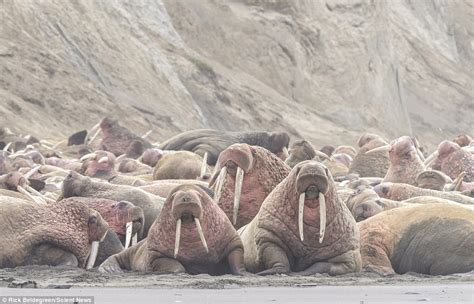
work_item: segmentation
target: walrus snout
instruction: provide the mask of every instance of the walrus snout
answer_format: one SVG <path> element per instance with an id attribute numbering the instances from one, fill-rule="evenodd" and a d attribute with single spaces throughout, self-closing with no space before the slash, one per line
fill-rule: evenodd
<path id="1" fill-rule="evenodd" d="M 371 217 L 383 211 L 383 208 L 378 204 L 376 200 L 370 200 L 372 201 L 365 202 L 358 205 L 355 209 L 353 213 L 354 219 L 355 217 L 356 222 L 359 222 Z"/>
<path id="2" fill-rule="evenodd" d="M 173 216 L 176 220 L 181 219 L 183 223 L 190 223 L 194 222 L 194 218 L 201 219 L 202 215 L 202 207 L 199 194 L 193 190 L 187 191 L 180 191 L 176 193 L 173 201 L 172 210 Z"/>
<path id="3" fill-rule="evenodd" d="M 308 199 L 316 198 L 319 194 L 319 192 L 326 194 L 328 190 L 328 182 L 327 169 L 320 164 L 313 162 L 315 163 L 303 165 L 298 173 L 296 185 L 298 194 L 306 193 Z M 310 197 L 315 194 L 317 196 Z"/>
<path id="4" fill-rule="evenodd" d="M 219 164 L 220 168 L 227 167 L 227 172 L 235 177 L 237 171 L 237 167 L 240 167 L 246 173 L 252 168 L 253 162 L 253 157 L 251 149 L 249 145 L 245 144 L 233 144 L 229 148 L 222 152 L 219 158 Z"/>

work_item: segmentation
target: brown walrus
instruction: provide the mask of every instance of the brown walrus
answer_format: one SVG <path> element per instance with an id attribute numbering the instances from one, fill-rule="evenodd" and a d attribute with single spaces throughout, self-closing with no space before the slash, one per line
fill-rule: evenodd
<path id="1" fill-rule="evenodd" d="M 210 187 L 215 193 L 215 200 L 233 223 L 236 228 L 240 228 L 250 222 L 258 212 L 262 203 L 267 196 L 290 172 L 290 168 L 281 160 L 272 153 L 265 149 L 257 146 L 250 146 L 246 144 L 233 144 L 222 152 L 217 163 L 216 170 L 219 174 L 215 174 L 210 183 Z"/>
<path id="2" fill-rule="evenodd" d="M 119 254 L 112 256 L 99 267 L 99 271 L 106 272 L 119 272 L 123 270 L 144 271 L 150 271 L 158 273 L 188 273 L 192 274 L 207 273 L 213 275 L 219 275 L 227 273 L 242 275 L 246 274 L 243 262 L 243 248 L 242 243 L 236 231 L 224 213 L 203 190 L 193 185 L 181 185 L 174 189 L 165 202 L 162 212 L 151 228 L 148 238 Z"/>
<path id="3" fill-rule="evenodd" d="M 408 272 L 414 272 L 432 275 L 443 275 L 467 272 L 474 270 L 474 210 L 470 209 L 458 204 L 447 204 L 439 203 L 428 206 L 419 205 L 389 210 L 378 214 L 366 220 L 359 223 L 362 260 L 364 269 L 387 275 L 397 273 L 402 274 Z"/>
<path id="4" fill-rule="evenodd" d="M 383 181 L 386 182 L 402 183 L 414 185 L 416 184 L 416 177 L 425 169 L 423 161 L 421 157 L 421 153 L 418 148 L 419 146 L 418 142 L 414 138 L 407 136 L 403 136 L 394 140 L 388 145 L 376 148 L 366 152 L 366 154 L 374 153 L 376 151 L 389 151 L 390 165 Z"/>
<path id="5" fill-rule="evenodd" d="M 423 196 L 430 196 L 437 197 L 449 200 L 463 204 L 472 205 L 474 204 L 474 199 L 464 195 L 452 192 L 446 192 L 420 188 L 411 185 L 398 183 L 382 183 L 374 187 L 374 191 L 382 198 L 385 198 L 393 200 L 398 201 L 406 200 L 414 197 Z"/>
<path id="6" fill-rule="evenodd" d="M 191 151 L 203 157 L 206 152 L 208 153 L 207 162 L 210 165 L 215 165 L 217 161 L 219 154 L 228 147 L 235 143 L 246 143 L 253 146 L 260 146 L 265 148 L 279 157 L 284 161 L 288 155 L 287 151 L 290 139 L 289 135 L 285 132 L 232 132 L 209 129 L 199 129 L 181 133 L 167 140 L 159 145 L 159 148 L 163 150 L 182 150 Z"/>
<path id="7" fill-rule="evenodd" d="M 349 173 L 355 173 L 362 177 L 385 177 L 386 174 L 390 165 L 390 161 L 388 153 L 384 151 L 375 152 L 370 154 L 365 153 L 376 148 L 387 145 L 387 142 L 379 136 L 374 134 L 364 134 L 358 139 L 358 144 L 360 148 L 353 160 L 349 169 Z"/>
<path id="8" fill-rule="evenodd" d="M 99 213 L 82 203 L 73 201 L 69 202 L 59 202 L 43 205 L 18 200 L 0 203 L 0 228 L 2 232 L 0 239 L 5 246 L 0 246 L 0 268 L 12 268 L 18 266 L 35 264 L 56 265 L 68 265 L 86 267 L 87 259 L 90 255 L 90 268 L 94 264 L 99 242 L 104 239 L 107 232 L 108 226 Z"/>
<path id="9" fill-rule="evenodd" d="M 315 161 L 304 161 L 293 168 L 288 177 L 281 182 L 266 198 L 258 214 L 250 223 L 239 230 L 245 250 L 245 265 L 248 271 L 264 275 L 295 272 L 301 275 L 309 275 L 317 273 L 326 273 L 334 275 L 360 271 L 361 265 L 359 246 L 359 232 L 354 219 L 343 202 L 339 200 L 334 182 L 328 169 L 323 165 Z"/>

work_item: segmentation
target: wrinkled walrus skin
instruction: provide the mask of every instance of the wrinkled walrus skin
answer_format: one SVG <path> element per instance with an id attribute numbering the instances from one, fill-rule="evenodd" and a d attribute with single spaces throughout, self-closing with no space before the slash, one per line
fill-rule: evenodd
<path id="1" fill-rule="evenodd" d="M 182 150 L 191 151 L 203 157 L 206 152 L 208 153 L 207 163 L 210 165 L 215 165 L 217 161 L 219 154 L 228 147 L 235 143 L 246 143 L 250 145 L 259 146 L 263 147 L 276 154 L 281 158 L 284 148 L 288 148 L 290 138 L 288 134 L 284 132 L 276 132 L 272 133 L 266 132 L 231 132 L 209 129 L 200 129 L 181 133 L 160 144 L 159 148 L 163 150 Z"/>
<path id="2" fill-rule="evenodd" d="M 360 229 L 362 262 L 365 269 L 386 275 L 397 273 L 402 274 L 408 272 L 414 272 L 432 275 L 443 275 L 467 272 L 474 270 L 474 210 L 458 204 L 439 204 L 419 205 L 389 210 L 378 214 L 358 224 Z"/>
<path id="3" fill-rule="evenodd" d="M 200 187 L 193 185 L 182 185 L 175 188 L 168 197 L 163 208 L 162 212 L 150 230 L 148 238 L 120 253 L 111 257 L 100 266 L 99 271 L 106 272 L 119 272 L 123 270 L 142 271 L 150 271 L 156 273 L 187 273 L 194 274 L 205 273 L 213 275 L 220 275 L 228 273 L 243 275 L 247 274 L 243 262 L 243 245 L 236 231 L 224 213 Z M 200 238 L 196 222 L 198 218 L 206 243 L 206 247 Z M 180 240 L 176 250 L 176 236 L 180 234 Z M 180 233 L 177 232 L 179 220 Z"/>
<path id="4" fill-rule="evenodd" d="M 265 275 L 270 274 L 295 272 L 300 275 L 309 275 L 317 273 L 327 273 L 334 275 L 360 271 L 361 265 L 359 246 L 359 232 L 354 219 L 345 205 L 338 198 L 334 182 L 330 173 L 323 165 L 315 161 L 304 161 L 294 167 L 287 178 L 280 183 L 269 195 L 265 200 L 258 214 L 250 223 L 239 230 L 245 250 L 245 266 L 248 271 Z M 321 220 L 320 212 L 321 204 L 321 193 L 325 196 L 326 208 L 326 216 L 327 222 L 322 243 L 320 230 Z M 299 197 L 303 194 L 307 195 L 304 202 L 303 231 L 304 239 L 302 242 L 299 231 Z"/>

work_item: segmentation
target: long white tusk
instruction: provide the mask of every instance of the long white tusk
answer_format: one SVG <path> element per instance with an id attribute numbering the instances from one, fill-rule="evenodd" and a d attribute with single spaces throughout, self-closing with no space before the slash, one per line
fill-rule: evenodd
<path id="1" fill-rule="evenodd" d="M 194 218 L 196 226 L 197 226 L 198 233 L 201 241 L 206 251 L 206 253 L 210 253 L 209 252 L 206 240 L 204 235 L 203 232 L 200 222 L 198 218 Z"/>
<path id="2" fill-rule="evenodd" d="M 55 150 L 53 149 L 55 149 L 60 145 L 66 142 L 67 141 L 63 140 L 59 142 L 54 145 L 51 149 Z"/>
<path id="3" fill-rule="evenodd" d="M 207 171 L 207 162 L 208 154 L 209 153 L 205 152 L 203 158 L 202 164 L 201 166 L 200 177 L 203 178 Z"/>
<path id="4" fill-rule="evenodd" d="M 18 185 L 17 188 L 18 192 L 19 192 L 26 196 L 36 203 L 41 204 L 46 204 L 46 202 L 41 199 L 42 198 L 36 197 L 32 195 L 22 187 Z"/>
<path id="5" fill-rule="evenodd" d="M 302 241 L 304 241 L 304 226 L 303 228 L 304 210 L 305 194 L 304 192 L 299 196 L 298 215 L 298 223 L 300 239 Z"/>
<path id="6" fill-rule="evenodd" d="M 236 225 L 238 213 L 240 205 L 240 202 L 242 187 L 244 176 L 244 172 L 242 168 L 238 167 L 237 166 L 236 178 L 235 187 L 233 211 L 233 224 Z"/>
<path id="7" fill-rule="evenodd" d="M 422 162 L 426 161 L 425 160 L 425 158 L 423 154 L 419 149 L 415 148 L 419 157 Z"/>
<path id="8" fill-rule="evenodd" d="M 85 142 L 85 144 L 92 144 L 92 143 L 97 137 L 101 131 L 101 129 L 99 128 L 92 137 L 89 141 L 90 142 Z"/>
<path id="9" fill-rule="evenodd" d="M 101 163 L 109 162 L 108 161 L 108 157 L 106 156 L 103 157 L 98 160 L 99 165 Z"/>
<path id="10" fill-rule="evenodd" d="M 3 149 L 3 151 L 7 151 L 10 146 L 11 146 L 12 142 L 9 142 Z"/>
<path id="11" fill-rule="evenodd" d="M 126 225 L 126 235 L 125 244 L 124 248 L 127 249 L 130 245 L 132 234 L 133 223 L 131 222 L 127 222 Z"/>
<path id="12" fill-rule="evenodd" d="M 436 151 L 432 153 L 424 162 L 425 166 L 427 167 L 431 166 L 432 162 L 437 158 L 439 153 L 437 152 L 439 151 Z"/>
<path id="13" fill-rule="evenodd" d="M 81 157 L 80 160 L 82 162 L 89 159 L 94 158 L 98 157 L 97 156 L 97 155 L 94 151 L 93 153 L 89 153 Z"/>
<path id="14" fill-rule="evenodd" d="M 117 157 L 115 161 L 116 163 L 122 159 L 126 157 L 126 154 L 121 154 L 121 155 Z"/>
<path id="15" fill-rule="evenodd" d="M 320 228 L 319 243 L 322 243 L 324 239 L 324 237 L 326 226 L 326 205 L 325 198 L 324 194 L 320 192 L 319 194 L 320 214 Z"/>
<path id="16" fill-rule="evenodd" d="M 40 197 L 47 202 L 52 203 L 56 202 L 55 201 L 46 197 L 42 194 L 30 186 L 28 184 L 26 187 L 26 190 Z"/>
<path id="17" fill-rule="evenodd" d="M 384 151 L 385 152 L 389 150 L 390 149 L 390 145 L 383 145 L 385 146 L 381 146 L 365 152 L 365 154 L 370 154 L 372 153 Z"/>
<path id="18" fill-rule="evenodd" d="M 283 147 L 282 151 L 284 156 L 285 156 L 286 159 L 289 155 L 288 148 L 287 147 Z"/>
<path id="19" fill-rule="evenodd" d="M 29 171 L 25 174 L 24 173 L 24 178 L 27 179 L 32 178 L 30 177 L 34 175 L 34 174 L 38 172 L 41 166 L 42 165 L 37 165 L 35 166 Z"/>
<path id="20" fill-rule="evenodd" d="M 227 174 L 227 168 L 224 166 L 221 170 L 218 176 L 216 184 L 216 189 L 214 202 L 218 203 L 221 196 L 223 185 L 224 185 Z"/>
<path id="21" fill-rule="evenodd" d="M 176 228 L 175 243 L 174 254 L 174 258 L 176 258 L 178 254 L 179 250 L 180 243 L 181 229 L 181 219 L 178 219 L 176 223 Z"/>
<path id="22" fill-rule="evenodd" d="M 132 241 L 131 246 L 132 246 L 136 245 L 138 241 L 138 237 L 136 233 L 135 233 L 132 238 Z"/>
<path id="23" fill-rule="evenodd" d="M 99 241 L 93 241 L 91 245 L 91 250 L 86 267 L 86 269 L 90 269 L 93 268 L 94 265 L 97 257 L 99 246 Z"/>
<path id="24" fill-rule="evenodd" d="M 145 134 L 141 136 L 143 139 L 147 138 L 152 132 L 152 130 L 149 130 L 149 131 L 145 133 Z"/>

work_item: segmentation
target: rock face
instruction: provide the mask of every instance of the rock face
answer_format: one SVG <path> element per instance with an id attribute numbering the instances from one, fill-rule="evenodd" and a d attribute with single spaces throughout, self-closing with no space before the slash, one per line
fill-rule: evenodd
<path id="1" fill-rule="evenodd" d="M 304 137 L 316 145 L 354 143 L 358 135 L 365 131 L 378 133 L 390 139 L 404 134 L 414 135 L 431 148 L 443 139 L 462 133 L 474 134 L 474 126 L 469 122 L 474 113 L 473 71 L 474 45 L 474 11 L 471 0 L 395 1 L 347 0 L 316 1 L 250 0 L 222 1 L 153 0 L 103 1 L 21 1 L 5 0 L 0 2 L 0 109 L 1 123 L 23 132 L 55 138 L 94 125 L 106 114 L 120 119 L 122 124 L 139 133 L 153 128 L 152 140 L 162 140 L 181 131 L 199 128 L 212 128 L 228 130 L 285 130 L 297 137 Z"/>

